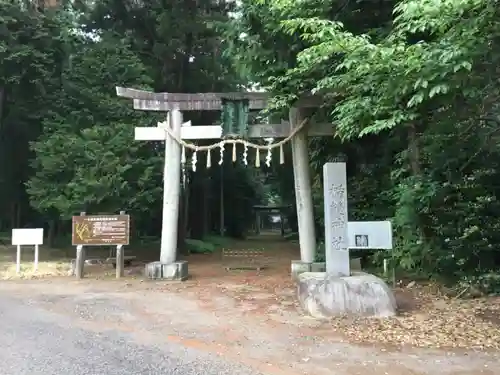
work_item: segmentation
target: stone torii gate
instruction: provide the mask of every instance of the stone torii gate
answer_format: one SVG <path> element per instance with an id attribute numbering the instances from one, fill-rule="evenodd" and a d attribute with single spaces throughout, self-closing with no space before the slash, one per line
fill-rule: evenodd
<path id="1" fill-rule="evenodd" d="M 168 121 L 159 123 L 157 127 L 135 127 L 135 139 L 147 141 L 165 141 L 164 192 L 160 261 L 147 265 L 147 272 L 151 278 L 184 279 L 187 275 L 187 262 L 176 262 L 177 246 L 177 227 L 179 208 L 181 161 L 181 146 L 172 136 L 185 140 L 208 139 L 221 139 L 223 130 L 221 125 L 203 125 L 191 126 L 191 122 L 183 123 L 182 111 L 201 111 L 214 110 L 219 111 L 223 109 L 223 100 L 249 100 L 249 110 L 261 110 L 267 107 L 268 94 L 252 92 L 220 93 L 198 93 L 194 94 L 172 93 L 156 93 L 128 88 L 116 87 L 117 96 L 133 99 L 134 109 L 148 111 L 160 111 L 169 112 Z M 333 124 L 316 123 L 301 128 L 290 140 L 292 149 L 295 190 L 301 260 L 293 263 L 303 271 L 309 269 L 314 261 L 316 246 L 316 239 L 313 212 L 307 136 L 328 136 L 334 133 Z M 305 109 L 317 106 L 315 98 L 307 98 L 298 102 L 289 112 L 289 120 L 276 124 L 265 124 L 249 125 L 248 138 L 286 138 L 300 125 L 306 121 Z M 168 133 L 164 127 L 170 127 Z"/>

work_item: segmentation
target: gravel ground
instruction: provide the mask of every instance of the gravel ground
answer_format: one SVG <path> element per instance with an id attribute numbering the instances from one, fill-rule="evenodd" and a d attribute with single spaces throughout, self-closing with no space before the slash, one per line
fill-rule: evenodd
<path id="1" fill-rule="evenodd" d="M 73 318 L 52 312 L 36 305 L 33 300 L 22 300 L 9 294 L 4 291 L 0 291 L 0 356 L 0 374 L 13 375 L 62 375 L 66 374 L 81 375 L 139 375 L 174 374 L 178 375 L 219 374 L 259 374 L 253 369 L 249 369 L 234 363 L 227 363 L 220 358 L 174 342 L 156 343 L 139 342 L 132 334 L 112 329 L 101 332 L 74 324 Z"/>
<path id="2" fill-rule="evenodd" d="M 278 310 L 273 314 L 247 309 L 252 306 L 248 301 L 243 304 L 229 295 L 229 279 L 225 283 L 226 291 L 222 294 L 207 286 L 195 287 L 184 283 L 174 284 L 119 281 L 53 279 L 0 282 L 0 344 L 4 348 L 0 352 L 0 374 L 10 375 L 37 374 L 107 374 L 203 374 L 328 375 L 466 375 L 500 375 L 499 352 L 408 349 L 393 350 L 383 347 L 359 346 L 344 341 L 327 325 L 320 325 L 299 314 Z M 256 292 L 252 303 L 259 305 L 262 294 Z"/>

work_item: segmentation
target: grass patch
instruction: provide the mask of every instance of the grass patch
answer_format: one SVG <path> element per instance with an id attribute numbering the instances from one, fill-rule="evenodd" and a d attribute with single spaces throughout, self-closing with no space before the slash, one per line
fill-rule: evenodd
<path id="1" fill-rule="evenodd" d="M 221 236 L 213 235 L 207 235 L 202 241 L 210 243 L 217 247 L 222 247 L 226 246 L 232 242 L 233 242 L 233 240 L 229 238 Z"/>
<path id="2" fill-rule="evenodd" d="M 69 262 L 53 262 L 46 261 L 42 262 L 39 262 L 38 268 L 35 272 L 33 263 L 25 262 L 21 263 L 21 269 L 18 275 L 16 271 L 16 267 L 15 263 L 5 266 L 0 272 L 0 279 L 4 280 L 15 279 L 17 278 L 22 279 L 29 279 L 42 277 L 67 276 L 69 272 L 70 268 Z"/>
<path id="3" fill-rule="evenodd" d="M 185 242 L 188 249 L 190 253 L 197 254 L 208 254 L 212 253 L 217 250 L 222 248 L 227 247 L 235 241 L 230 238 L 214 235 L 207 235 L 203 240 L 191 239 L 186 239 Z"/>
<path id="4" fill-rule="evenodd" d="M 216 247 L 214 244 L 200 240 L 194 239 L 187 239 L 186 238 L 185 243 L 190 253 L 197 254 L 207 254 L 212 253 L 215 251 Z"/>
<path id="5" fill-rule="evenodd" d="M 299 239 L 299 233 L 297 232 L 290 232 L 292 233 L 285 234 L 283 237 L 285 240 L 292 241 L 298 241 Z"/>
<path id="6" fill-rule="evenodd" d="M 0 279 L 4 280 L 16 278 L 32 278 L 48 276 L 60 276 L 67 275 L 70 268 L 70 259 L 67 255 L 66 251 L 59 249 L 53 249 L 45 247 L 40 247 L 38 269 L 36 272 L 34 269 L 34 248 L 29 246 L 21 248 L 21 265 L 19 275 L 16 271 L 16 246 L 0 246 Z"/>

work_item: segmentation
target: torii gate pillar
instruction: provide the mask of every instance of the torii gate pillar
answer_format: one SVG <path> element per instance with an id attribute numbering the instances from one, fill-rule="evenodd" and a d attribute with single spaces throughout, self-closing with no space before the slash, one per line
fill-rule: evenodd
<path id="1" fill-rule="evenodd" d="M 311 186 L 310 167 L 308 149 L 308 142 L 307 127 L 297 133 L 291 140 L 295 191 L 297 216 L 299 233 L 299 239 L 301 259 L 292 263 L 292 273 L 303 271 L 311 271 L 310 266 L 314 261 L 316 250 L 316 238 L 313 211 L 312 192 Z M 301 108 L 291 108 L 289 112 L 289 121 L 292 130 L 302 122 L 305 117 Z M 293 270 L 294 266 L 300 269 Z"/>
<path id="2" fill-rule="evenodd" d="M 165 136 L 165 155 L 163 180 L 163 200 L 162 221 L 160 262 L 163 264 L 171 264 L 175 262 L 177 257 L 178 227 L 180 187 L 181 161 L 181 146 L 173 139 L 169 136 Z M 169 120 L 166 125 L 170 124 L 173 133 L 180 137 L 183 117 L 181 111 L 174 109 L 169 112 Z"/>
<path id="3" fill-rule="evenodd" d="M 140 137 L 136 135 L 136 139 L 153 141 L 157 139 L 157 129 L 160 133 L 165 144 L 163 183 L 162 221 L 160 261 L 152 262 L 146 265 L 145 270 L 146 276 L 151 279 L 161 279 L 184 280 L 188 278 L 188 265 L 186 261 L 177 261 L 178 224 L 180 192 L 181 156 L 181 146 L 163 130 L 166 126 L 170 127 L 175 135 L 181 137 L 181 132 L 183 119 L 182 112 L 176 108 L 172 108 L 168 113 L 168 121 L 158 123 L 158 128 L 152 128 L 153 132 L 147 132 Z"/>
<path id="4" fill-rule="evenodd" d="M 182 139 L 220 139 L 222 135 L 222 127 L 218 125 L 181 126 L 182 118 L 180 111 L 222 110 L 222 98 L 237 100 L 242 99 L 249 100 L 249 109 L 254 110 L 266 108 L 269 94 L 260 92 L 208 93 L 189 94 L 181 93 L 155 93 L 127 88 L 117 87 L 117 96 L 133 99 L 134 109 L 142 110 L 171 112 L 171 123 L 175 128 L 174 132 Z M 179 186 L 175 187 L 179 181 L 180 167 L 180 148 L 178 144 L 165 135 L 165 131 L 157 127 L 137 127 L 135 131 L 135 140 L 166 140 L 166 153 L 164 201 L 161 260 L 148 265 L 146 271 L 150 278 L 183 278 L 185 271 L 187 277 L 187 262 L 175 262 L 176 234 L 178 211 L 178 198 Z M 307 138 L 313 136 L 331 136 L 334 132 L 334 125 L 329 123 L 314 123 L 298 132 L 291 141 L 293 157 L 294 178 L 301 259 L 292 262 L 292 276 L 302 272 L 315 271 L 317 266 L 314 262 L 316 247 L 316 239 L 314 222 Z M 249 138 L 285 138 L 290 134 L 291 130 L 301 124 L 304 118 L 304 109 L 318 107 L 317 97 L 304 97 L 297 101 L 297 107 L 290 110 L 288 123 L 284 121 L 277 124 L 257 124 L 249 127 Z M 180 125 L 179 130 L 174 126 Z"/>

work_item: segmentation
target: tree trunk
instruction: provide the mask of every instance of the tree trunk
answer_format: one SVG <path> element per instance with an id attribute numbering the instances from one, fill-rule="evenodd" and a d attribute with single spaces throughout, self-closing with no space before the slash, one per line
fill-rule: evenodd
<path id="1" fill-rule="evenodd" d="M 410 167 L 413 176 L 418 176 L 421 174 L 420 155 L 420 151 L 419 147 L 418 140 L 417 128 L 415 124 L 409 124 L 408 134 L 409 156 Z"/>
<path id="2" fill-rule="evenodd" d="M 5 88 L 2 86 L 0 86 L 0 130 L 2 129 L 3 119 L 3 112 L 5 100 Z"/>
<path id="3" fill-rule="evenodd" d="M 56 220 L 52 219 L 50 219 L 48 225 L 48 233 L 47 242 L 49 247 L 53 247 L 54 245 L 55 236 L 56 232 Z"/>
<path id="4" fill-rule="evenodd" d="M 211 233 L 212 229 L 212 217 L 211 202 L 212 204 L 211 195 L 212 177 L 208 175 L 204 182 L 204 199 L 203 222 L 204 220 L 203 226 L 203 230 L 205 234 Z"/>
<path id="5" fill-rule="evenodd" d="M 191 191 L 190 195 L 191 199 L 191 203 L 189 209 L 189 222 L 190 232 L 191 238 L 196 239 L 202 240 L 204 235 L 204 210 L 203 206 L 204 200 L 204 190 L 203 181 L 206 177 L 206 171 L 202 167 L 200 171 L 192 175 L 193 177 L 191 186 Z"/>
<path id="6" fill-rule="evenodd" d="M 187 237 L 188 227 L 188 222 L 189 216 L 188 212 L 189 208 L 188 204 L 189 192 L 189 186 L 188 181 L 183 179 L 182 187 L 181 192 L 181 198 L 179 202 L 180 207 L 179 210 L 179 219 L 178 224 L 179 228 L 178 233 L 178 248 L 181 254 L 185 255 L 189 255 L 189 250 L 186 245 L 185 241 Z M 187 173 L 182 165 L 183 170 L 182 173 Z"/>
<path id="7" fill-rule="evenodd" d="M 10 225 L 11 229 L 14 228 L 18 228 L 17 223 L 17 219 L 16 202 L 12 202 L 11 204 L 10 217 Z"/>
<path id="8" fill-rule="evenodd" d="M 410 124 L 408 130 L 408 140 L 409 160 L 410 168 L 412 176 L 417 178 L 422 176 L 421 159 L 418 130 L 418 125 L 414 124 Z M 418 225 L 420 236 L 424 241 L 429 242 L 435 235 L 432 225 L 431 218 L 427 214 L 420 212 L 416 212 L 418 219 Z"/>

